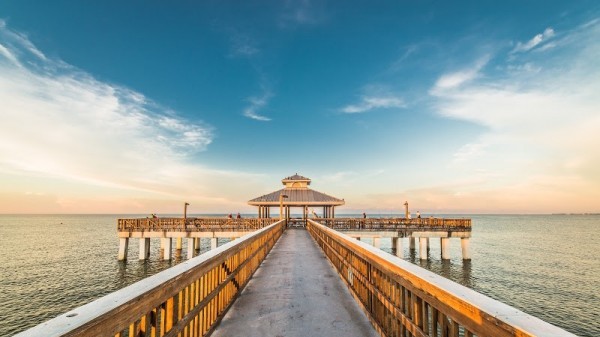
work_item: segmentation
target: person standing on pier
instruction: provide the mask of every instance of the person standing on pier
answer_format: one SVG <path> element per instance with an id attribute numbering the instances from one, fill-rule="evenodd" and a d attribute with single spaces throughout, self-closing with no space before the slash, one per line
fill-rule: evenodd
<path id="1" fill-rule="evenodd" d="M 238 212 L 236 217 L 237 219 L 241 219 L 241 216 L 239 212 Z"/>
<path id="2" fill-rule="evenodd" d="M 421 215 L 419 211 L 417 211 L 417 218 L 419 218 L 420 220 L 421 216 Z"/>

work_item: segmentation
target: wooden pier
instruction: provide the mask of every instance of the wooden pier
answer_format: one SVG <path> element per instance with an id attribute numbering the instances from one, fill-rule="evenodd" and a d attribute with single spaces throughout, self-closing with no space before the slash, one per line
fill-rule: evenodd
<path id="1" fill-rule="evenodd" d="M 21 337 L 42 336 L 188 336 L 231 335 L 226 331 L 242 331 L 241 335 L 254 336 L 273 335 L 277 332 L 287 336 L 304 336 L 292 316 L 311 318 L 305 321 L 311 334 L 334 336 L 354 326 L 355 334 L 371 335 L 349 305 L 323 305 L 323 297 L 327 297 L 327 302 L 340 301 L 347 304 L 349 293 L 380 336 L 436 336 L 491 336 L 495 337 L 534 336 L 573 337 L 573 334 L 490 298 L 309 219 L 306 228 L 287 229 L 285 218 L 210 251 L 62 315 L 17 335 Z M 270 313 L 283 304 L 299 303 L 279 326 L 270 331 Z M 252 286 L 244 290 L 266 257 L 265 273 L 276 273 L 283 277 L 276 287 L 264 280 L 270 276 L 259 273 Z M 279 240 L 287 231 L 308 232 L 315 244 L 310 245 L 293 240 Z M 315 254 L 328 258 L 330 271 L 302 264 L 302 260 Z M 248 298 L 257 294 L 263 297 L 254 308 Z M 277 264 L 276 255 L 287 255 L 287 260 Z M 305 282 L 319 281 L 318 287 L 306 287 Z M 234 308 L 237 302 L 245 306 L 242 313 Z M 346 289 L 335 285 L 340 280 L 346 285 Z M 295 273 L 289 268 L 300 268 L 303 272 Z M 328 296 L 322 296 L 325 290 L 332 293 Z M 327 277 L 333 273 L 338 273 L 336 277 Z M 243 322 L 254 322 L 250 326 Z"/>
<path id="2" fill-rule="evenodd" d="M 252 199 L 248 203 L 258 207 L 258 218 L 245 219 L 217 218 L 187 218 L 187 204 L 182 218 L 118 219 L 119 260 L 127 259 L 129 239 L 139 238 L 139 259 L 146 260 L 149 256 L 151 239 L 160 239 L 163 259 L 171 259 L 172 241 L 176 240 L 175 251 L 183 249 L 183 239 L 187 240 L 188 260 L 173 267 L 66 313 L 17 335 L 21 337 L 44 336 L 188 337 L 205 336 L 352 336 L 437 337 L 518 337 L 534 336 L 571 337 L 575 335 L 403 260 L 403 241 L 407 240 L 411 251 L 416 250 L 417 239 L 420 259 L 429 259 L 429 240 L 440 239 L 442 259 L 449 259 L 450 238 L 460 239 L 463 259 L 470 260 L 471 219 L 411 218 L 405 201 L 405 217 L 398 218 L 335 218 L 335 207 L 343 205 L 345 201 L 308 188 L 311 180 L 297 174 L 281 180 L 286 188 Z M 211 242 L 211 250 L 196 257 L 199 240 L 208 238 Z M 382 251 L 378 248 L 382 239 L 390 239 L 397 256 Z M 301 208 L 302 218 L 291 218 L 293 208 Z M 272 207 L 279 207 L 279 219 L 271 218 Z M 321 217 L 313 210 L 310 218 L 309 207 L 322 207 Z M 360 242 L 360 238 L 373 238 L 373 246 Z M 235 239 L 219 247 L 219 238 Z"/>
<path id="3" fill-rule="evenodd" d="M 200 249 L 200 240 L 204 238 L 210 239 L 212 249 L 216 248 L 220 238 L 236 239 L 248 233 L 266 227 L 278 220 L 267 218 L 260 219 L 252 218 L 246 219 L 214 218 L 139 218 L 135 219 L 118 219 L 117 229 L 119 240 L 118 260 L 127 260 L 129 240 L 133 238 L 139 238 L 139 259 L 144 260 L 149 258 L 151 239 L 159 239 L 164 260 L 171 260 L 173 251 L 172 244 L 174 238 L 176 242 L 175 249 L 181 251 L 183 238 L 187 240 L 187 257 L 192 258 Z"/>
<path id="4" fill-rule="evenodd" d="M 150 246 L 150 239 L 160 239 L 163 259 L 168 260 L 172 258 L 173 246 L 171 241 L 176 240 L 175 250 L 182 250 L 182 240 L 187 239 L 187 257 L 192 258 L 199 249 L 201 239 L 211 239 L 211 249 L 217 248 L 219 238 L 236 239 L 248 233 L 265 227 L 278 220 L 270 218 L 247 218 L 241 219 L 219 218 L 140 218 L 136 219 L 119 219 L 117 229 L 120 242 L 118 256 L 119 260 L 127 260 L 127 252 L 130 238 L 139 238 L 139 259 L 143 260 L 149 258 Z M 364 238 L 371 238 L 375 247 L 379 248 L 381 239 L 389 239 L 398 257 L 403 257 L 403 241 L 407 240 L 411 251 L 416 251 L 418 242 L 420 259 L 426 260 L 429 256 L 431 239 L 440 239 L 441 259 L 450 259 L 449 249 L 451 238 L 460 239 L 462 258 L 466 260 L 471 259 L 469 247 L 469 242 L 471 235 L 471 219 L 421 218 L 416 219 L 398 218 L 313 218 L 312 220 L 357 239 Z M 286 223 L 291 227 L 305 227 L 308 219 L 289 219 Z"/>

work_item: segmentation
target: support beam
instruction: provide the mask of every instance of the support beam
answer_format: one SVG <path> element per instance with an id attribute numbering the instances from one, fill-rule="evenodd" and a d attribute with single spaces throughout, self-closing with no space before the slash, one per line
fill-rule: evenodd
<path id="1" fill-rule="evenodd" d="M 470 238 L 466 238 L 465 237 L 461 238 L 461 247 L 463 260 L 471 260 L 471 257 L 469 247 L 469 242 Z"/>
<path id="2" fill-rule="evenodd" d="M 443 260 L 449 260 L 450 258 L 450 248 L 449 250 L 450 239 L 446 237 L 447 238 L 441 238 L 441 255 Z"/>
<path id="3" fill-rule="evenodd" d="M 427 250 L 429 253 L 430 249 L 430 238 L 427 238 Z"/>
<path id="4" fill-rule="evenodd" d="M 381 238 L 379 237 L 374 237 L 373 240 L 373 246 L 376 248 L 380 248 L 380 244 Z"/>
<path id="5" fill-rule="evenodd" d="M 414 237 L 410 237 L 409 240 L 409 248 L 411 251 L 415 251 L 416 249 L 416 238 Z"/>
<path id="6" fill-rule="evenodd" d="M 218 246 L 218 238 L 214 237 L 212 237 L 211 239 L 210 237 L 211 243 L 211 250 L 216 249 Z"/>
<path id="7" fill-rule="evenodd" d="M 140 238 L 139 241 L 139 260 L 145 260 L 149 258 L 150 254 L 150 238 Z"/>
<path id="8" fill-rule="evenodd" d="M 171 260 L 172 258 L 172 239 L 170 238 L 162 238 L 161 241 L 162 239 L 164 249 L 163 258 L 165 260 Z"/>
<path id="9" fill-rule="evenodd" d="M 423 260 L 427 260 L 428 256 L 427 251 L 427 238 L 423 237 L 420 237 L 419 240 L 419 251 L 420 259 Z"/>
<path id="10" fill-rule="evenodd" d="M 180 238 L 176 238 L 176 250 L 182 250 L 182 238 L 178 237 Z"/>
<path id="11" fill-rule="evenodd" d="M 127 259 L 127 255 L 128 249 L 129 238 L 120 238 L 119 241 L 119 247 L 118 256 L 118 260 L 125 260 Z"/>
<path id="12" fill-rule="evenodd" d="M 188 238 L 187 247 L 187 258 L 189 259 L 193 258 L 195 249 L 195 243 L 196 239 L 192 238 Z"/>
<path id="13" fill-rule="evenodd" d="M 400 258 L 403 258 L 404 256 L 403 251 L 402 238 L 396 237 L 397 238 L 392 238 L 392 248 L 393 246 L 396 250 L 396 256 Z"/>
<path id="14" fill-rule="evenodd" d="M 195 238 L 194 241 L 194 247 L 196 251 L 200 251 L 201 247 L 201 239 L 199 238 Z"/>

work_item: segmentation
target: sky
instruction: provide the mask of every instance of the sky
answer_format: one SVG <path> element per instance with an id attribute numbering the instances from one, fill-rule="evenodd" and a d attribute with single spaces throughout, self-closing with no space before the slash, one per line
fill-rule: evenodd
<path id="1" fill-rule="evenodd" d="M 281 188 L 281 179 L 296 173 L 312 179 L 311 188 L 346 200 L 346 205 L 336 212 L 401 213 L 404 202 L 424 214 L 471 213 L 541 213 L 600 212 L 600 4 L 596 1 L 236 1 L 4 1 L 0 2 L 0 213 L 180 213 L 186 201 L 190 213 L 256 212 L 246 201 Z"/>

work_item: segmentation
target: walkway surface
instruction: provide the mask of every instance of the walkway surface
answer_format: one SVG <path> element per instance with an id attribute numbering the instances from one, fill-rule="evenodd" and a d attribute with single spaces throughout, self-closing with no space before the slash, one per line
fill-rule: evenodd
<path id="1" fill-rule="evenodd" d="M 371 324 L 321 250 L 312 239 L 306 229 L 288 229 L 284 233 L 222 321 L 212 336 L 220 337 L 231 336 L 280 336 L 285 337 L 304 336 L 378 336 Z"/>

